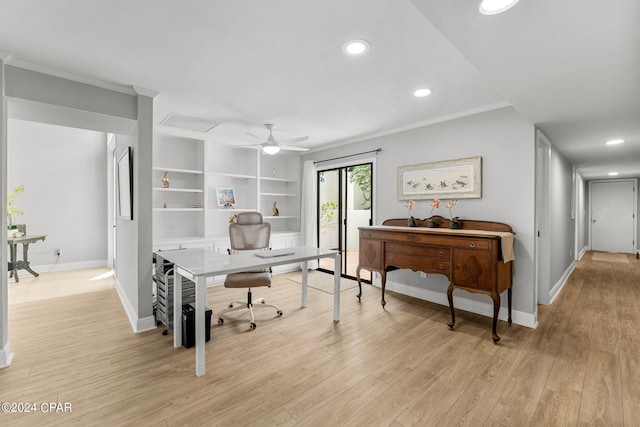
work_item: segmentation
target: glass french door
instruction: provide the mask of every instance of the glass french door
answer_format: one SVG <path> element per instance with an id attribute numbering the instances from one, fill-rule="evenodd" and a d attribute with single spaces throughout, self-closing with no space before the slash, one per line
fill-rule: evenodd
<path id="1" fill-rule="evenodd" d="M 372 184 L 372 163 L 365 163 L 318 171 L 317 181 L 318 195 L 318 240 L 320 248 L 338 250 L 342 257 L 342 271 L 338 273 L 343 277 L 354 278 L 359 258 L 359 234 L 358 227 L 372 225 L 372 197 L 373 193 Z M 321 260 L 319 270 L 335 274 L 332 260 L 326 258 Z M 371 281 L 370 272 L 364 270 L 360 272 L 363 280 Z"/>

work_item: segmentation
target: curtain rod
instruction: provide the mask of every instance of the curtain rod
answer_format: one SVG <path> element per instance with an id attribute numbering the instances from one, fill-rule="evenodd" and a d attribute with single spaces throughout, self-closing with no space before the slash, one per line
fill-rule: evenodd
<path id="1" fill-rule="evenodd" d="M 382 148 L 376 148 L 378 149 L 363 152 L 349 155 L 332 158 L 318 161 L 314 161 L 314 164 L 335 160 L 352 157 L 370 153 L 376 153 L 376 155 L 383 150 L 380 149 Z"/>

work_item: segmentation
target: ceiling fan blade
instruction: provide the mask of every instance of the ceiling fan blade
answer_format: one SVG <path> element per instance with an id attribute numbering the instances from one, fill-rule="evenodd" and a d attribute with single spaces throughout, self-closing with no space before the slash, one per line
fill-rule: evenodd
<path id="1" fill-rule="evenodd" d="M 301 142 L 309 139 L 309 136 L 302 136 L 304 137 L 299 137 L 291 139 L 283 140 L 278 140 L 279 143 L 286 144 L 291 144 Z"/>
<path id="2" fill-rule="evenodd" d="M 246 134 L 255 138 L 263 142 L 266 140 L 262 137 L 260 137 L 251 133 L 247 132 L 246 133 Z"/>
<path id="3" fill-rule="evenodd" d="M 299 147 L 287 146 L 279 145 L 279 146 L 281 150 L 294 151 L 307 151 L 310 149 L 308 148 Z"/>

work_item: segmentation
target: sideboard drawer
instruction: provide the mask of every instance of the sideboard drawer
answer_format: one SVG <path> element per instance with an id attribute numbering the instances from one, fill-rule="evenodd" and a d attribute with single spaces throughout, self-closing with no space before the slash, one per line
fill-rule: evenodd
<path id="1" fill-rule="evenodd" d="M 450 249 L 446 248 L 434 247 L 418 245 L 397 243 L 388 243 L 386 246 L 387 250 L 398 255 L 413 255 L 428 258 L 434 258 L 448 261 L 450 258 Z"/>
<path id="2" fill-rule="evenodd" d="M 460 238 L 462 239 L 451 239 L 449 243 L 451 247 L 458 248 L 466 249 L 487 250 L 491 249 L 491 239 Z"/>
<path id="3" fill-rule="evenodd" d="M 441 260 L 434 258 L 426 258 L 417 254 L 402 254 L 387 252 L 385 259 L 385 267 L 392 266 L 403 268 L 408 268 L 414 271 L 421 271 L 427 273 L 436 273 L 443 274 L 450 277 L 451 264 L 448 258 L 445 260 Z"/>

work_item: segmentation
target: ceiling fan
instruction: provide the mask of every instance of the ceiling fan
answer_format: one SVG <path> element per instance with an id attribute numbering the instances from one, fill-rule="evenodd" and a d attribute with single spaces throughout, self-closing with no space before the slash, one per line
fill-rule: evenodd
<path id="1" fill-rule="evenodd" d="M 273 135 L 274 124 L 265 124 L 264 126 L 269 130 L 269 134 L 266 140 L 263 138 L 248 132 L 247 134 L 263 142 L 252 145 L 254 146 L 261 145 L 263 153 L 272 155 L 277 153 L 281 150 L 296 151 L 308 151 L 308 148 L 296 147 L 285 145 L 282 144 L 292 144 L 307 140 L 308 136 L 299 137 L 291 139 L 279 141 L 274 138 Z"/>

